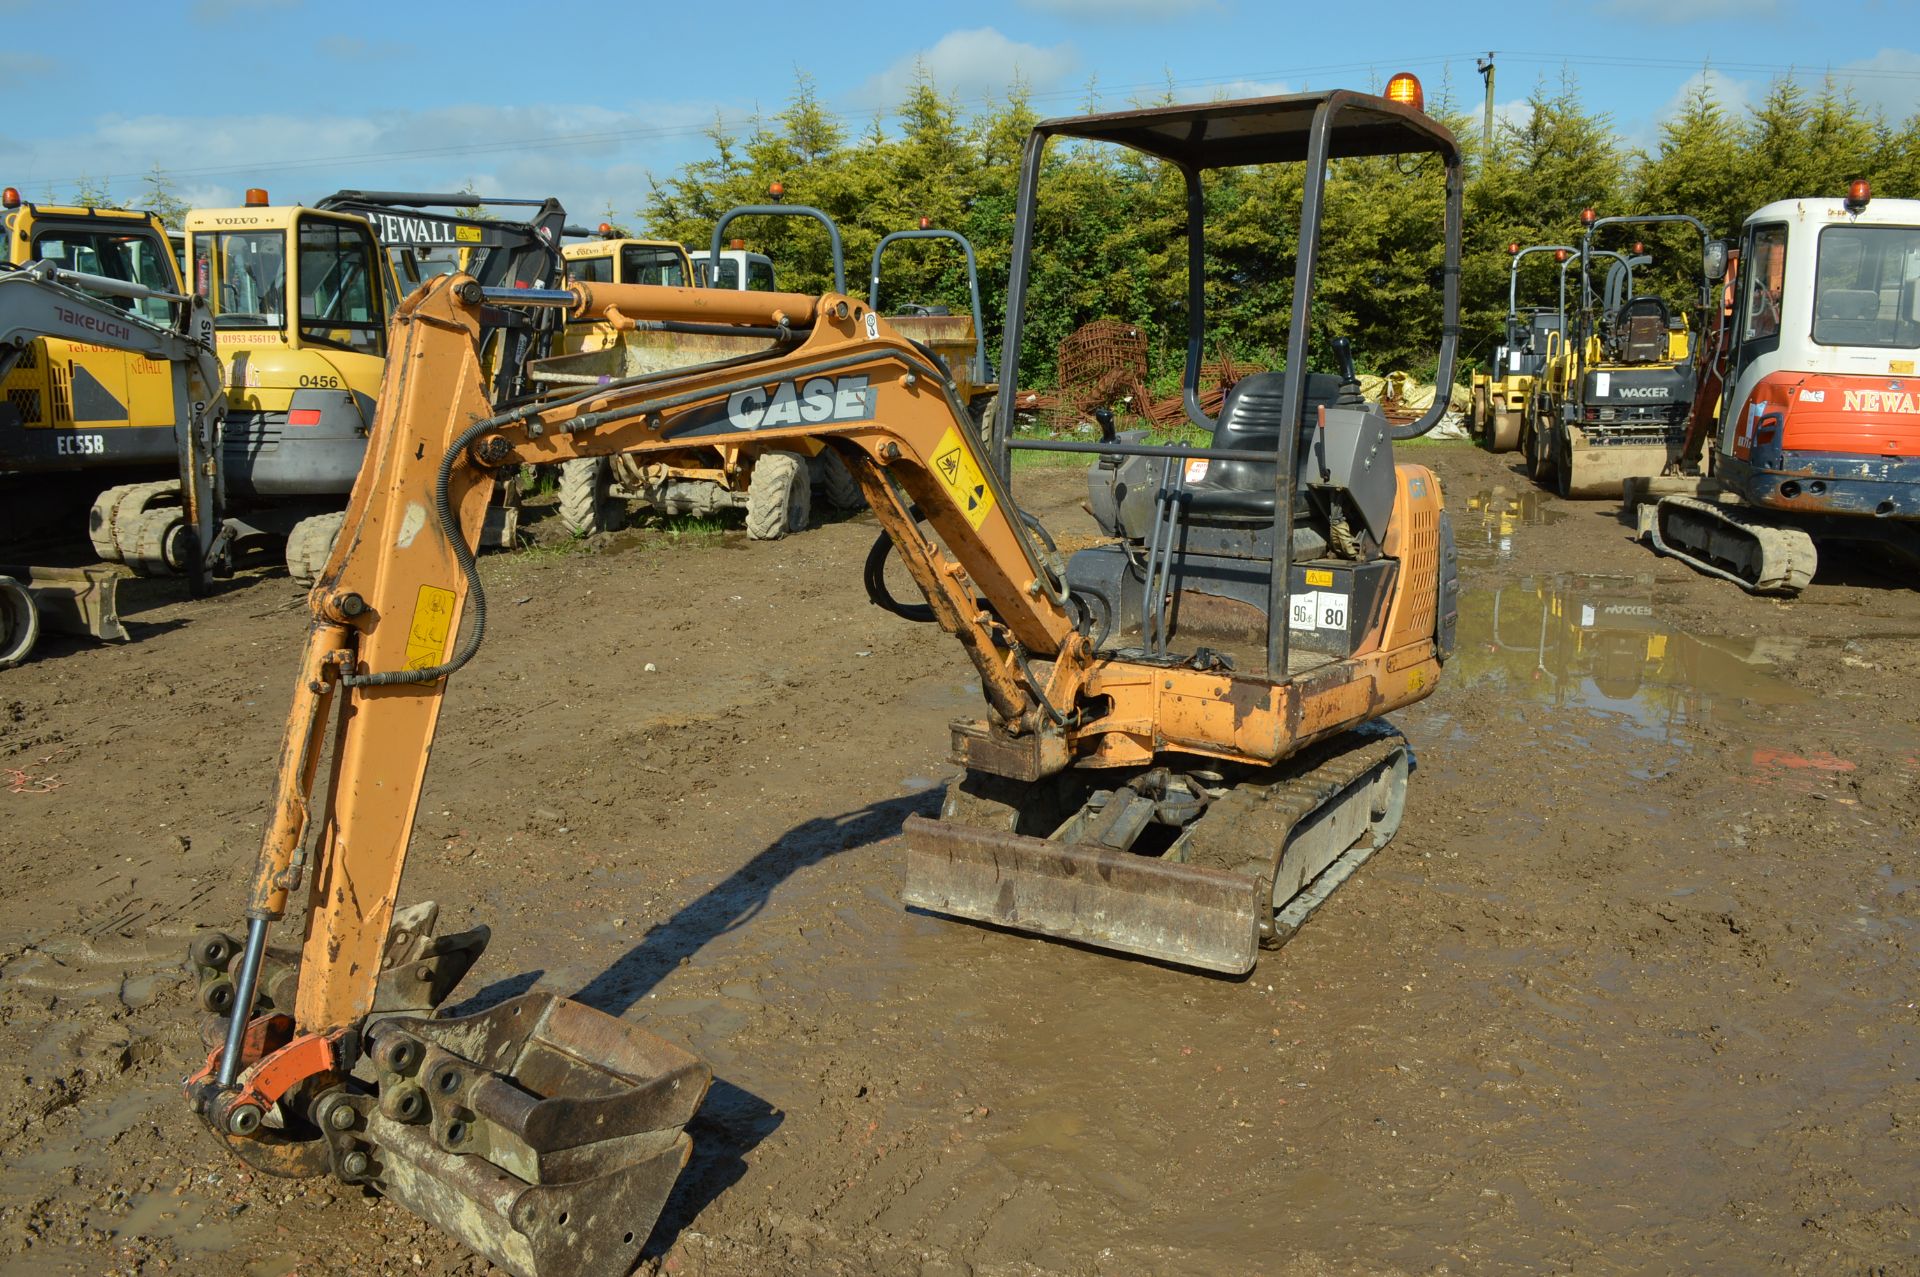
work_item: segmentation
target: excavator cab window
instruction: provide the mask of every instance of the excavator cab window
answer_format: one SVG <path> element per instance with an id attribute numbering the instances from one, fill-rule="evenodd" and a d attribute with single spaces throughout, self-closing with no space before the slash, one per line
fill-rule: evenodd
<path id="1" fill-rule="evenodd" d="M 1742 266 L 1745 276 L 1740 327 L 1743 355 L 1747 358 L 1777 347 L 1781 325 L 1780 304 L 1787 246 L 1787 227 L 1777 224 L 1754 228 Z"/>
<path id="2" fill-rule="evenodd" d="M 168 266 L 169 247 L 155 235 L 106 229 L 57 227 L 36 231 L 31 252 L 36 259 L 51 261 L 64 269 L 131 282 L 162 291 L 177 291 L 178 283 Z M 158 323 L 170 323 L 170 304 L 162 300 L 108 297 L 109 303 Z"/>
<path id="3" fill-rule="evenodd" d="M 670 248 L 641 245 L 626 245 L 621 248 L 620 269 L 622 283 L 673 286 L 685 286 L 687 282 L 682 258 Z M 769 267 L 765 289 L 772 291 L 771 272 Z M 749 270 L 749 287 L 760 287 L 753 283 L 753 270 Z"/>
<path id="4" fill-rule="evenodd" d="M 208 299 L 217 329 L 283 328 L 287 271 L 283 230 L 265 230 L 219 233 L 196 240 L 195 290 Z"/>
<path id="5" fill-rule="evenodd" d="M 298 235 L 301 338 L 309 343 L 378 356 L 385 353 L 385 326 L 378 272 L 378 251 L 369 233 L 360 227 L 304 218 L 299 224 Z"/>
<path id="6" fill-rule="evenodd" d="M 1812 340 L 1823 345 L 1886 347 L 1914 347 L 1920 340 L 1920 227 L 1837 225 L 1824 228 L 1819 235 Z"/>
<path id="7" fill-rule="evenodd" d="M 388 250 L 401 295 L 409 293 L 430 279 L 459 272 L 461 265 L 457 251 L 440 246 L 414 245 L 394 245 Z"/>
<path id="8" fill-rule="evenodd" d="M 568 258 L 567 263 L 567 273 L 573 281 L 586 283 L 613 283 L 614 259 L 610 256 Z"/>

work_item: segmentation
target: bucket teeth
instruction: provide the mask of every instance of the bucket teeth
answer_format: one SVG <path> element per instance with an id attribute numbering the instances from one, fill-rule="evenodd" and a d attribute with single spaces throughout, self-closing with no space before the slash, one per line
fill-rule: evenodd
<path id="1" fill-rule="evenodd" d="M 692 1148 L 685 1129 L 710 1084 L 710 1069 L 690 1053 L 640 1027 L 556 995 L 534 992 L 473 1015 L 446 1019 L 388 1017 L 372 1025 L 370 1055 L 378 1070 L 378 1101 L 355 1103 L 348 1118 L 322 1122 L 343 1177 L 367 1183 L 518 1277 L 614 1277 L 631 1271 Z"/>

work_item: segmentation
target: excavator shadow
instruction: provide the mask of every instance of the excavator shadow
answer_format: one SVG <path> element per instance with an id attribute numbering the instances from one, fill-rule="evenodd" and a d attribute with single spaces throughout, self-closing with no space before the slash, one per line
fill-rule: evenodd
<path id="1" fill-rule="evenodd" d="M 717 938 L 749 924 L 762 911 L 772 891 L 792 874 L 846 851 L 862 848 L 898 836 L 908 815 L 937 816 L 944 792 L 938 788 L 880 800 L 845 814 L 811 819 L 796 825 L 670 917 L 650 927 L 639 943 L 573 995 L 573 999 L 615 1016 L 622 1016 L 683 961 Z"/>

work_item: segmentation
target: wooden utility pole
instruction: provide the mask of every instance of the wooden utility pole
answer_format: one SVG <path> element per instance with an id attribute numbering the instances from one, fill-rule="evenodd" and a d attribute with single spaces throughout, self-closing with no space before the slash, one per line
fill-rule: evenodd
<path id="1" fill-rule="evenodd" d="M 1485 58 L 1477 60 L 1477 69 L 1483 77 L 1485 88 L 1485 95 L 1483 121 L 1483 154 L 1490 156 L 1492 152 L 1495 93 L 1495 51 L 1489 51 Z"/>

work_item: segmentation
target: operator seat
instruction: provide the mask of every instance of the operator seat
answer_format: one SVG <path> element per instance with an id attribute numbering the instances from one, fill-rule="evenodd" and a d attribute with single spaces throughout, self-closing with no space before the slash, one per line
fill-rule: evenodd
<path id="1" fill-rule="evenodd" d="M 1663 298 L 1649 295 L 1632 298 L 1621 304 L 1615 313 L 1612 327 L 1618 358 L 1624 363 L 1644 363 L 1665 362 L 1668 358 L 1668 334 L 1672 324 L 1671 312 Z"/>
<path id="2" fill-rule="evenodd" d="M 1254 373 L 1238 381 L 1228 390 L 1216 425 L 1211 447 L 1272 452 L 1280 447 L 1284 407 L 1285 373 L 1269 371 Z M 1275 465 L 1272 461 L 1211 460 L 1204 477 L 1187 485 L 1186 511 L 1197 516 L 1272 520 L 1275 510 Z M 1312 432 L 1319 421 L 1319 408 L 1341 406 L 1342 382 L 1335 374 L 1311 373 L 1307 375 L 1303 411 L 1295 426 L 1301 438 L 1296 451 L 1296 495 L 1303 498 Z"/>

